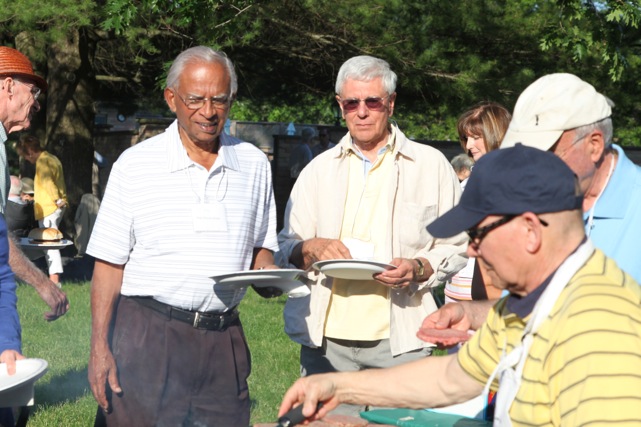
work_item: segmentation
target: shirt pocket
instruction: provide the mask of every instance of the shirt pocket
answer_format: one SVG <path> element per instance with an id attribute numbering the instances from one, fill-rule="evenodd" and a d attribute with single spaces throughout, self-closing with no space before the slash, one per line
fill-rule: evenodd
<path id="1" fill-rule="evenodd" d="M 404 203 L 401 207 L 399 216 L 400 220 L 400 242 L 403 247 L 409 247 L 415 250 L 419 250 L 425 247 L 428 241 L 431 237 L 425 227 L 436 218 L 437 212 L 437 205 L 419 205 L 415 203 Z"/>

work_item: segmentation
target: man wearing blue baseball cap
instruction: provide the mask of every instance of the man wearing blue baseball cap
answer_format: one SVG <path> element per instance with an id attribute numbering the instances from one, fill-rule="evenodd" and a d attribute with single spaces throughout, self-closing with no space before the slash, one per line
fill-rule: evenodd
<path id="1" fill-rule="evenodd" d="M 583 197 L 574 173 L 554 154 L 518 144 L 511 148 L 491 152 L 478 161 L 459 204 L 429 225 L 427 230 L 435 237 L 449 237 L 465 231 L 469 237 L 468 256 L 475 257 L 487 269 L 495 285 L 509 291 L 509 295 L 493 308 L 482 327 L 457 354 L 420 360 L 393 368 L 362 372 L 311 376 L 300 380 L 286 393 L 280 413 L 302 402 L 305 406 L 303 412 L 310 417 L 319 401 L 325 404 L 317 416 L 322 416 L 339 403 L 360 403 L 374 406 L 419 408 L 445 406 L 464 401 L 489 390 L 499 390 L 493 425 L 549 425 L 553 426 L 598 425 L 641 419 L 641 401 L 628 391 L 641 388 L 641 287 L 586 238 L 582 215 Z"/>
<path id="2" fill-rule="evenodd" d="M 584 198 L 582 209 L 586 233 L 593 243 L 637 281 L 641 283 L 641 263 L 637 254 L 638 241 L 641 236 L 641 168 L 633 163 L 625 154 L 622 148 L 613 143 L 612 102 L 588 83 L 574 75 L 566 73 L 554 73 L 539 78 L 524 90 L 517 101 L 508 130 L 501 144 L 501 148 L 511 147 L 518 143 L 554 153 L 565 162 L 576 175 Z M 448 304 L 431 314 L 424 321 L 417 335 L 425 341 L 450 346 L 470 338 L 466 331 L 479 328 L 495 301 L 473 301 L 456 305 Z"/>

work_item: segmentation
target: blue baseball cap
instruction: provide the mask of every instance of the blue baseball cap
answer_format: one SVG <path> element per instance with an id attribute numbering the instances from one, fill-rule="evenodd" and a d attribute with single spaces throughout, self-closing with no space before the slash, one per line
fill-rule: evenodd
<path id="1" fill-rule="evenodd" d="M 474 167 L 459 204 L 427 226 L 428 232 L 435 237 L 442 238 L 453 236 L 474 227 L 489 215 L 519 215 L 526 212 L 531 212 L 536 214 L 582 209 L 583 196 L 579 194 L 577 179 L 569 167 L 557 156 L 548 151 L 517 144 L 512 147 L 492 151 L 480 158 Z"/>

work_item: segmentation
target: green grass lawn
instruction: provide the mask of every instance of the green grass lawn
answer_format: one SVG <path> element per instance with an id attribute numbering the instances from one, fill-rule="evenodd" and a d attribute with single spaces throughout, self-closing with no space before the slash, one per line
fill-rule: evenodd
<path id="1" fill-rule="evenodd" d="M 90 342 L 90 310 L 89 295 L 90 287 L 88 283 L 63 283 L 63 289 L 67 294 L 72 308 L 65 316 L 51 323 L 44 321 L 43 314 L 47 308 L 34 290 L 26 285 L 18 285 L 18 305 L 23 331 L 23 353 L 28 357 L 46 359 L 49 364 L 49 372 L 35 384 L 35 406 L 31 408 L 29 427 L 92 426 L 97 406 L 91 393 L 87 379 L 87 366 Z M 251 423 L 276 421 L 278 406 L 285 391 L 299 375 L 298 346 L 291 341 L 283 331 L 282 313 L 286 297 L 267 300 L 261 298 L 250 289 L 240 307 L 241 317 L 252 354 L 253 372 L 249 381 L 252 402 Z"/>

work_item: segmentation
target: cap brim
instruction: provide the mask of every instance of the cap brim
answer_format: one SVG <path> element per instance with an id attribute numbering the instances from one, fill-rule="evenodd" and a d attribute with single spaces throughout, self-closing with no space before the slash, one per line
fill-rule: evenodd
<path id="1" fill-rule="evenodd" d="M 16 73 L 12 73 L 11 75 L 24 78 L 30 80 L 36 84 L 36 86 L 44 92 L 47 92 L 48 86 L 46 80 L 41 77 L 34 74 Z"/>
<path id="2" fill-rule="evenodd" d="M 512 147 L 519 143 L 523 144 L 525 146 L 536 148 L 545 151 L 549 150 L 559 139 L 563 133 L 563 130 L 557 131 L 522 132 L 514 130 L 508 128 L 508 129 L 499 148 L 507 148 Z"/>
<path id="3" fill-rule="evenodd" d="M 435 220 L 426 227 L 428 232 L 433 236 L 437 238 L 445 238 L 454 236 L 473 227 L 483 220 L 488 214 L 467 210 L 459 204 Z"/>

